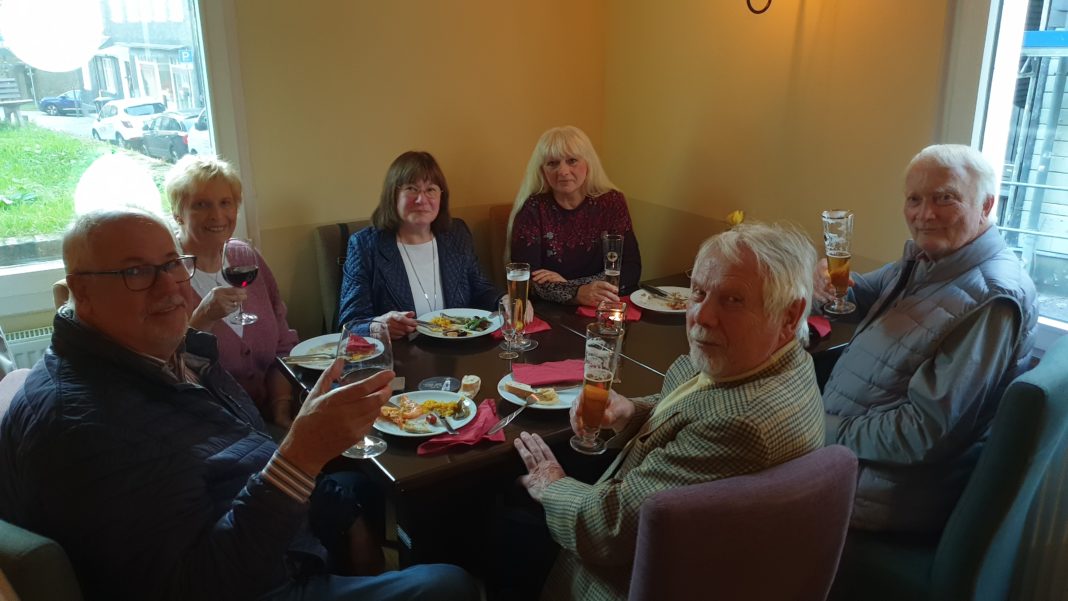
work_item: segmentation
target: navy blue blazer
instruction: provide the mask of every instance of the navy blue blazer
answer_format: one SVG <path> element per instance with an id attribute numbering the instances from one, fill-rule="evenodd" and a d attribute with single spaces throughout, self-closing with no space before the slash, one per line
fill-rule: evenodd
<path id="1" fill-rule="evenodd" d="M 414 301 L 406 269 L 397 246 L 395 233 L 368 227 L 350 236 L 340 296 L 339 323 L 346 323 L 355 319 L 370 318 L 392 311 L 414 311 Z M 453 218 L 449 230 L 436 234 L 443 296 L 444 308 L 478 308 L 492 311 L 502 294 L 484 275 L 474 252 L 472 236 L 469 229 L 462 220 Z"/>

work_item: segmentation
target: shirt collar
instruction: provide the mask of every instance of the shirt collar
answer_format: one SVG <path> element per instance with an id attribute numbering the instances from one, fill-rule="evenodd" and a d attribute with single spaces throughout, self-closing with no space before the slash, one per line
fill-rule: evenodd
<path id="1" fill-rule="evenodd" d="M 709 377 L 702 372 L 700 376 L 707 379 L 710 384 L 720 385 L 734 383 L 751 378 L 781 360 L 783 356 L 790 352 L 799 345 L 798 339 L 792 337 L 789 341 L 785 343 L 762 363 L 756 367 L 741 374 L 723 378 L 713 379 Z"/>

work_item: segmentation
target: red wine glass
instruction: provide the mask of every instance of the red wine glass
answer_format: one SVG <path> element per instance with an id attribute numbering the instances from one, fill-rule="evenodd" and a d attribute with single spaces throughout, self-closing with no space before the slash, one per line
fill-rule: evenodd
<path id="1" fill-rule="evenodd" d="M 228 239 L 224 246 L 222 276 L 232 286 L 246 289 L 251 285 L 258 275 L 258 256 L 256 251 L 248 242 L 236 239 Z M 237 312 L 229 318 L 232 324 L 249 325 L 257 321 L 258 316 L 244 311 L 242 305 L 239 303 Z"/>

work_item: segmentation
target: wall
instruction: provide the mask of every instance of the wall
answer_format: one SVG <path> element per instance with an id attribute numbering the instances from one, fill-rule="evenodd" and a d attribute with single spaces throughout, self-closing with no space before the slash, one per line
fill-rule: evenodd
<path id="1" fill-rule="evenodd" d="M 643 0 L 615 0 L 607 5 L 606 99 L 603 154 L 609 173 L 630 198 L 719 221 L 730 211 L 741 207 L 750 219 L 792 221 L 805 227 L 814 239 L 821 239 L 819 211 L 828 208 L 851 208 L 856 214 L 854 255 L 883 263 L 897 256 L 908 234 L 901 216 L 901 176 L 906 162 L 922 147 L 933 142 L 941 109 L 940 89 L 949 0 L 812 0 L 776 1 L 764 15 L 750 15 L 743 1 L 672 0 L 671 9 Z M 643 245 L 643 259 L 669 264 L 674 247 Z M 645 230 L 656 227 L 645 220 Z"/>
<path id="2" fill-rule="evenodd" d="M 448 179 L 455 213 L 474 219 L 473 228 L 485 227 L 486 212 L 464 209 L 512 201 L 536 138 L 548 127 L 568 123 L 584 128 L 599 145 L 603 128 L 604 9 L 601 1 L 518 3 L 493 0 L 374 2 L 327 1 L 301 3 L 297 11 L 291 2 L 278 0 L 240 0 L 236 6 L 238 45 L 246 110 L 246 124 L 262 247 L 290 307 L 291 322 L 305 336 L 318 333 L 318 281 L 313 268 L 312 228 L 320 224 L 368 217 L 374 207 L 386 169 L 393 158 L 407 149 L 429 150 L 438 159 Z"/>

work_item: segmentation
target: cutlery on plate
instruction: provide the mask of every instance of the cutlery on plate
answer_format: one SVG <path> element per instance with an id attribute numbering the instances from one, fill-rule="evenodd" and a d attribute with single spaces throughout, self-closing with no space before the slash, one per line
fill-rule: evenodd
<path id="1" fill-rule="evenodd" d="M 640 288 L 646 291 L 655 296 L 662 298 L 670 298 L 670 295 L 662 290 L 654 286 L 646 284 L 640 284 Z"/>
<path id="2" fill-rule="evenodd" d="M 317 354 L 297 355 L 282 357 L 280 359 L 284 362 L 289 363 L 305 361 L 326 360 L 331 360 L 336 358 L 336 354 L 318 353 Z"/>
<path id="3" fill-rule="evenodd" d="M 433 425 L 439 424 L 445 429 L 448 434 L 454 435 L 458 433 L 456 429 L 449 423 L 446 417 L 435 411 L 432 411 L 427 414 L 427 421 Z"/>
<path id="4" fill-rule="evenodd" d="M 527 396 L 525 403 L 527 404 L 521 406 L 519 409 L 505 417 L 487 431 L 487 435 L 492 435 L 504 428 L 506 426 L 527 407 L 536 403 L 538 400 L 537 395 L 531 394 Z"/>

